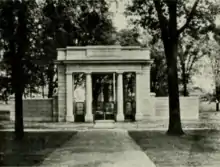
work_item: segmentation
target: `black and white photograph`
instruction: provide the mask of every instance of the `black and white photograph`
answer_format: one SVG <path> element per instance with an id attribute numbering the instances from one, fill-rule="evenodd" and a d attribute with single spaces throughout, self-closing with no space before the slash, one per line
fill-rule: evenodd
<path id="1" fill-rule="evenodd" d="M 5 167 L 220 167 L 220 0 L 0 0 L 0 166 Z"/>

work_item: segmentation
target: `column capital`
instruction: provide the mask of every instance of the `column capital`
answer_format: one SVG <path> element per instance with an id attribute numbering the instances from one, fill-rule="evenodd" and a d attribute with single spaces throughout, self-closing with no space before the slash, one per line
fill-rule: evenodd
<path id="1" fill-rule="evenodd" d="M 116 74 L 123 74 L 125 72 L 123 71 L 116 71 Z"/>
<path id="2" fill-rule="evenodd" d="M 88 75 L 91 75 L 93 73 L 90 71 L 85 71 L 84 73 Z"/>

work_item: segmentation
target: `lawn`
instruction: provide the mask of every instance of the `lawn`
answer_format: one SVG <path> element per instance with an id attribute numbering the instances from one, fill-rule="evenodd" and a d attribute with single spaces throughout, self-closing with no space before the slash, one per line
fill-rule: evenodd
<path id="1" fill-rule="evenodd" d="M 39 164 L 52 152 L 56 149 L 63 145 L 65 143 L 77 133 L 75 132 L 25 132 L 25 136 L 23 140 L 19 142 L 18 141 L 14 141 L 14 137 L 13 132 L 0 132 L 0 166 L 35 166 Z"/>
<path id="2" fill-rule="evenodd" d="M 195 131 L 187 131 L 184 136 L 180 137 L 167 136 L 164 132 L 160 131 L 130 131 L 129 134 L 143 150 L 156 165 L 158 167 L 199 167 L 220 166 L 220 131 L 212 130 L 199 130 Z"/>

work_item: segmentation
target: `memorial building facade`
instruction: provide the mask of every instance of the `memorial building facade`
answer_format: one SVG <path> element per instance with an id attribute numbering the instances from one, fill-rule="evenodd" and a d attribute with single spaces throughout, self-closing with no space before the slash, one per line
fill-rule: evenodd
<path id="1" fill-rule="evenodd" d="M 86 46 L 84 47 L 70 47 L 62 48 L 57 50 L 57 59 L 55 62 L 57 66 L 58 74 L 58 109 L 57 113 L 58 121 L 75 122 L 79 121 L 86 122 L 94 122 L 98 120 L 106 120 L 123 121 L 127 119 L 133 121 L 143 120 L 146 117 L 150 117 L 155 115 L 155 111 L 150 90 L 150 68 L 152 61 L 150 58 L 150 54 L 149 50 L 134 46 L 127 47 L 117 46 Z M 77 101 L 74 94 L 76 94 L 76 88 L 80 81 L 85 90 L 85 100 Z"/>

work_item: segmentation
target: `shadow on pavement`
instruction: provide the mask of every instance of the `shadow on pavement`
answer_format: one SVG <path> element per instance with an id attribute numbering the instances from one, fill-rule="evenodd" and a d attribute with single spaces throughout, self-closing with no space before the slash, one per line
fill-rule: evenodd
<path id="1" fill-rule="evenodd" d="M 73 137 L 76 133 L 77 132 L 25 132 L 25 136 L 23 140 L 19 142 L 14 140 L 14 133 L 12 132 L 0 132 L 0 166 L 32 166 L 40 164 L 46 157 L 56 149 L 60 147 Z"/>

